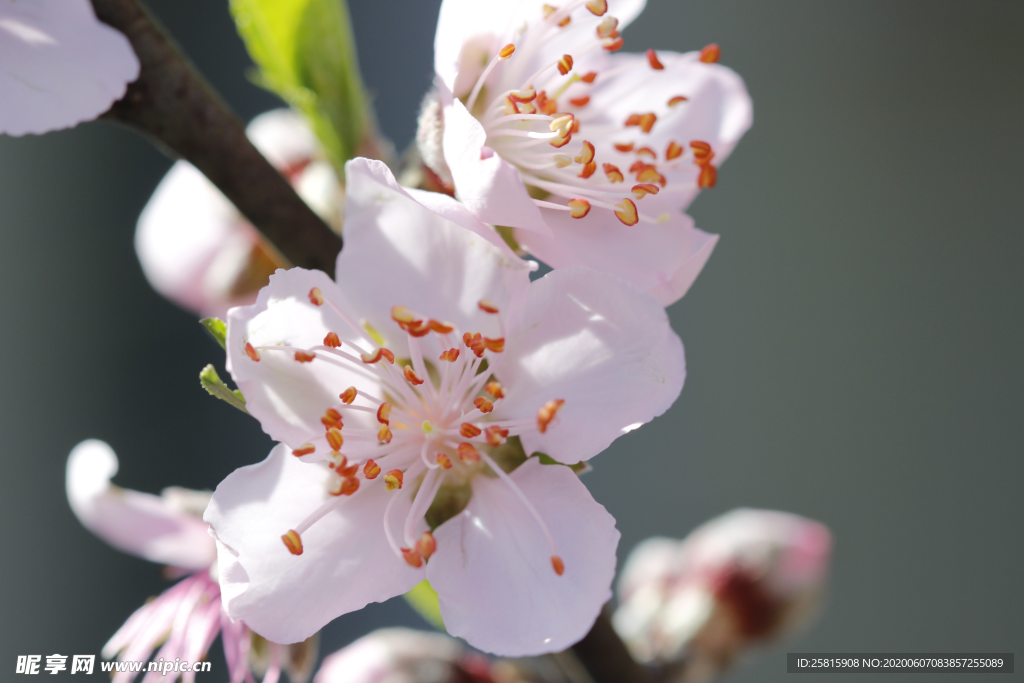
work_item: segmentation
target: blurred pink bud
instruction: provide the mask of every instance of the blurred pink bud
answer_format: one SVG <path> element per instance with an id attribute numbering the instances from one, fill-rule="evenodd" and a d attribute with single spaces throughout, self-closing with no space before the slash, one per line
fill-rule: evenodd
<path id="1" fill-rule="evenodd" d="M 676 665 L 679 681 L 707 680 L 719 673 L 747 648 L 782 637 L 808 622 L 821 595 L 826 577 L 832 537 L 823 524 L 791 514 L 764 510 L 737 509 L 704 524 L 682 541 L 652 537 L 635 548 L 628 559 L 619 580 L 619 607 L 612 622 L 636 658 L 642 662 Z"/>

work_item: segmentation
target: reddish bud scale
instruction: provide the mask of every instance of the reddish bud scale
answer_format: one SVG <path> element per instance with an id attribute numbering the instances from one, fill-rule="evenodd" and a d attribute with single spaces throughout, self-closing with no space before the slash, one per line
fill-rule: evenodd
<path id="1" fill-rule="evenodd" d="M 386 490 L 391 491 L 402 488 L 404 477 L 402 470 L 394 469 L 384 475 Z"/>
<path id="2" fill-rule="evenodd" d="M 587 200 L 579 198 L 575 198 L 568 201 L 568 205 L 570 209 L 570 214 L 572 218 L 579 219 L 585 217 L 590 212 L 591 206 L 590 202 Z"/>
<path id="3" fill-rule="evenodd" d="M 721 53 L 720 47 L 716 44 L 709 44 L 702 49 L 700 53 L 699 60 L 704 63 L 716 63 L 719 61 Z"/>
<path id="4" fill-rule="evenodd" d="M 247 342 L 244 347 L 244 352 L 252 361 L 256 362 L 260 362 L 260 355 L 259 351 L 254 348 L 251 344 Z"/>
<path id="5" fill-rule="evenodd" d="M 475 407 L 483 413 L 490 413 L 493 409 L 493 402 L 489 400 L 484 397 L 478 397 L 474 399 L 474 403 Z"/>
<path id="6" fill-rule="evenodd" d="M 412 368 L 413 367 L 406 365 L 404 369 L 403 373 L 406 380 L 411 384 L 415 386 L 422 385 L 425 381 L 419 377 Z"/>
<path id="7" fill-rule="evenodd" d="M 452 463 L 450 459 L 447 455 L 443 453 L 439 453 L 436 457 L 436 463 L 444 469 L 451 469 Z"/>
<path id="8" fill-rule="evenodd" d="M 657 70 L 663 70 L 665 67 L 659 60 L 656 53 L 654 49 L 648 49 L 646 53 L 647 58 L 650 65 L 652 69 Z"/>
<path id="9" fill-rule="evenodd" d="M 483 311 L 489 314 L 499 314 L 499 309 L 497 305 L 490 301 L 485 299 L 481 299 L 483 300 L 478 301 L 478 308 Z"/>
<path id="10" fill-rule="evenodd" d="M 339 337 L 335 332 L 331 331 L 332 332 L 328 332 L 324 339 L 324 345 L 330 347 L 334 348 L 338 348 L 342 345 L 341 341 Z"/>
<path id="11" fill-rule="evenodd" d="M 324 301 L 321 290 L 315 287 L 309 291 L 308 296 L 311 303 L 316 306 L 321 306 Z"/>
<path id="12" fill-rule="evenodd" d="M 301 555 L 303 552 L 303 547 L 300 535 L 293 530 L 289 530 L 286 534 L 281 536 L 281 538 L 289 552 L 295 555 Z"/>
<path id="13" fill-rule="evenodd" d="M 545 433 L 549 425 L 565 402 L 564 399 L 556 399 L 547 402 L 538 410 L 537 419 L 538 430 L 541 434 Z"/>
<path id="14" fill-rule="evenodd" d="M 420 539 L 417 541 L 415 550 L 420 554 L 426 562 L 433 555 L 436 550 L 436 542 L 433 536 L 429 531 L 425 531 L 421 535 Z"/>
<path id="15" fill-rule="evenodd" d="M 423 564 L 423 558 L 416 550 L 409 548 L 401 548 L 400 550 L 405 561 L 413 568 L 420 568 Z"/>
<path id="16" fill-rule="evenodd" d="M 340 400 L 344 403 L 348 405 L 352 404 L 357 396 L 357 389 L 353 386 L 351 386 L 348 388 L 339 395 Z"/>
<path id="17" fill-rule="evenodd" d="M 485 391 L 496 399 L 504 398 L 505 394 L 502 385 L 496 381 L 490 381 L 484 387 Z"/>
<path id="18" fill-rule="evenodd" d="M 308 363 L 315 359 L 315 353 L 301 351 L 297 351 L 294 355 L 295 360 L 301 363 Z"/>
<path id="19" fill-rule="evenodd" d="M 301 457 L 315 452 L 315 446 L 307 442 L 298 448 L 292 451 L 293 455 L 297 457 Z"/>
<path id="20" fill-rule="evenodd" d="M 466 438 L 472 438 L 478 436 L 482 433 L 481 429 L 470 423 L 463 423 L 460 427 L 460 435 Z"/>
<path id="21" fill-rule="evenodd" d="M 565 568 L 563 560 L 557 555 L 552 555 L 550 559 L 551 559 L 551 564 L 553 569 L 558 576 L 563 576 Z"/>
<path id="22" fill-rule="evenodd" d="M 480 461 L 480 456 L 474 445 L 464 442 L 458 445 L 457 452 L 458 457 L 464 462 L 468 464 L 473 464 Z"/>
<path id="23" fill-rule="evenodd" d="M 624 181 L 624 176 L 618 167 L 609 163 L 604 163 L 602 167 L 607 178 L 611 183 L 622 182 Z"/>
<path id="24" fill-rule="evenodd" d="M 326 429 L 336 428 L 341 430 L 344 426 L 342 416 L 337 410 L 332 408 L 327 410 L 320 420 Z"/>
<path id="25" fill-rule="evenodd" d="M 333 451 L 340 451 L 344 443 L 344 439 L 341 432 L 338 428 L 332 427 L 327 430 L 326 437 L 328 443 Z"/>
<path id="26" fill-rule="evenodd" d="M 363 468 L 364 475 L 367 480 L 371 480 L 376 478 L 380 474 L 381 470 L 380 466 L 371 458 L 367 460 Z"/>

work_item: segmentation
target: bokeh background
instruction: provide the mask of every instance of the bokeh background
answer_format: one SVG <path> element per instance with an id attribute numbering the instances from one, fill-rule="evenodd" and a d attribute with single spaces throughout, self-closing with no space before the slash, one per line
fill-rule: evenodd
<path id="1" fill-rule="evenodd" d="M 830 598 L 815 628 L 735 670 L 729 681 L 782 681 L 787 651 L 1024 651 L 1021 502 L 1024 446 L 1024 220 L 1024 3 L 1014 0 L 947 2 L 936 0 L 654 0 L 626 34 L 626 50 L 693 49 L 718 41 L 725 62 L 745 78 L 755 103 L 755 125 L 720 172 L 719 187 L 704 193 L 692 208 L 700 226 L 724 237 L 694 289 L 669 312 L 687 348 L 689 376 L 681 399 L 664 417 L 616 442 L 584 480 L 619 522 L 621 557 L 648 535 L 682 536 L 702 521 L 740 505 L 788 510 L 825 521 L 837 538 Z M 121 456 L 120 485 L 155 492 L 170 484 L 211 489 L 235 467 L 263 459 L 271 446 L 255 422 L 205 394 L 196 380 L 201 366 L 224 357 L 191 316 L 163 300 L 147 286 L 133 252 L 132 235 L 139 211 L 171 162 L 138 136 L 110 124 L 94 123 L 42 137 L 0 138 L 0 508 L 4 539 L 0 565 L 0 679 L 12 678 L 16 654 L 94 653 L 138 605 L 166 587 L 156 566 L 113 551 L 78 525 L 64 498 L 65 455 L 82 438 L 105 438 Z M 411 141 L 418 102 L 430 83 L 437 0 L 350 0 L 363 74 L 376 102 L 382 129 L 402 148 Z M 148 2 L 227 101 L 246 119 L 279 104 L 244 78 L 249 62 L 223 2 Z M 337 619 L 323 634 L 328 653 L 375 627 L 422 622 L 400 599 Z"/>

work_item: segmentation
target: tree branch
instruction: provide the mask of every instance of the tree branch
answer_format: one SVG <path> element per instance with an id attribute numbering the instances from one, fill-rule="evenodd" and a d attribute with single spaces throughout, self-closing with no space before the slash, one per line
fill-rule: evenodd
<path id="1" fill-rule="evenodd" d="M 575 645 L 571 649 L 587 671 L 595 683 L 647 683 L 648 679 L 647 671 L 633 659 L 626 647 L 612 626 L 609 609 L 605 607 L 586 636 Z"/>
<path id="2" fill-rule="evenodd" d="M 113 105 L 103 118 L 120 122 L 147 134 L 169 155 L 184 158 L 205 174 L 287 260 L 297 266 L 319 269 L 333 274 L 336 259 L 343 242 L 308 206 L 281 175 L 259 152 L 246 137 L 243 124 L 186 58 L 158 23 L 137 0 L 91 0 L 98 18 L 126 35 L 141 63 L 140 77 L 129 86 L 124 97 Z"/>

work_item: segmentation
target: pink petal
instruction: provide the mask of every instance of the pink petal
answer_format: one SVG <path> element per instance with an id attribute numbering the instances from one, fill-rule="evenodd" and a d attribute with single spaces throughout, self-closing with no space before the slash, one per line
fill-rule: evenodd
<path id="1" fill-rule="evenodd" d="M 208 568 L 215 558 L 215 548 L 208 534 L 208 525 L 195 517 L 174 509 L 162 497 L 116 487 L 110 484 L 110 478 L 117 472 L 118 462 L 115 454 L 105 442 L 89 439 L 76 446 L 69 456 L 66 471 L 66 491 L 71 508 L 84 526 L 115 548 L 148 560 L 187 569 Z"/>
<path id="2" fill-rule="evenodd" d="M 424 578 L 424 569 L 413 569 L 391 551 L 384 533 L 382 521 L 390 496 L 384 492 L 383 478 L 365 484 L 356 494 L 339 501 L 337 506 L 302 534 L 303 554 L 292 556 L 280 538 L 331 497 L 327 494 L 328 469 L 320 464 L 300 462 L 279 444 L 263 462 L 236 470 L 217 487 L 205 517 L 215 530 L 219 545 L 220 578 L 225 611 L 234 619 L 241 619 L 255 632 L 272 641 L 284 644 L 304 640 L 336 617 L 406 592 Z M 410 506 L 397 501 L 392 519 L 402 521 Z"/>
<path id="3" fill-rule="evenodd" d="M 564 565 L 564 575 L 558 576 L 552 568 L 551 551 L 539 526 L 509 486 L 501 480 L 482 476 L 473 479 L 473 497 L 467 509 L 434 531 L 438 548 L 428 565 L 427 576 L 439 595 L 441 612 L 449 634 L 464 638 L 474 647 L 503 656 L 527 656 L 559 651 L 571 646 L 587 633 L 605 602 L 610 599 L 619 533 L 609 512 L 593 500 L 586 488 L 568 467 L 543 465 L 534 457 L 519 467 L 510 475 L 547 524 Z"/>
<path id="4" fill-rule="evenodd" d="M 89 0 L 33 0 L 29 2 L 7 2 L 0 4 L 0 64 L 5 65 L 0 72 L 0 132 L 15 136 L 67 128 L 100 115 L 124 94 L 127 84 L 138 77 L 139 63 L 126 37 L 96 19 Z"/>
<path id="5" fill-rule="evenodd" d="M 561 399 L 565 402 L 543 435 L 533 430 L 521 436 L 526 453 L 541 451 L 566 464 L 589 459 L 609 446 L 613 440 L 658 416 L 672 405 L 682 389 L 686 371 L 683 348 L 658 301 L 614 276 L 577 266 L 571 266 L 553 271 L 530 285 L 522 319 L 510 324 L 505 361 L 495 370 L 508 396 L 495 407 L 495 419 L 535 419 L 539 409 L 548 401 Z"/>

